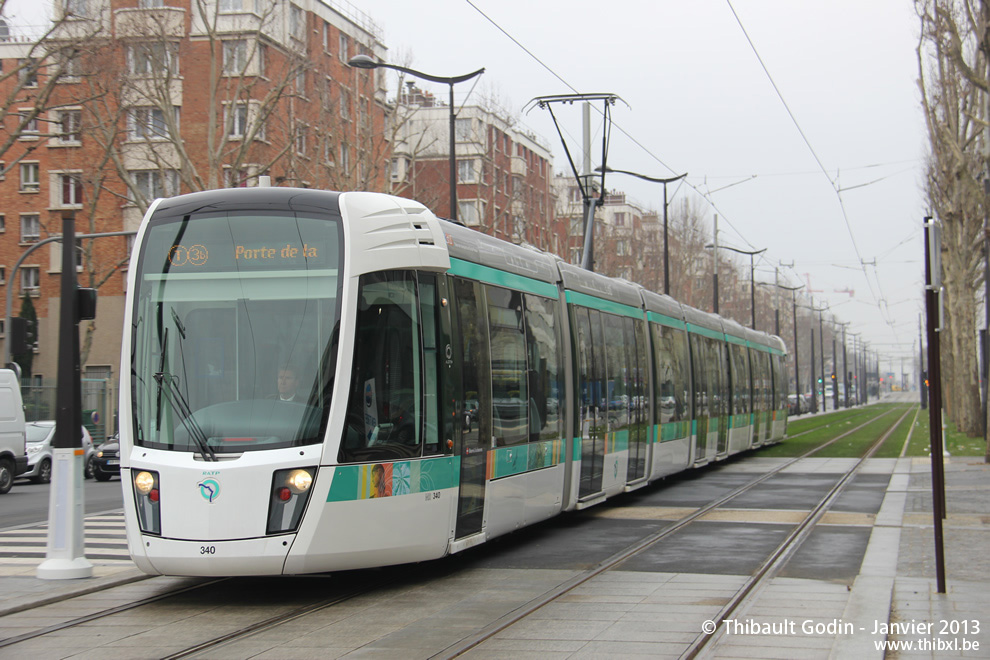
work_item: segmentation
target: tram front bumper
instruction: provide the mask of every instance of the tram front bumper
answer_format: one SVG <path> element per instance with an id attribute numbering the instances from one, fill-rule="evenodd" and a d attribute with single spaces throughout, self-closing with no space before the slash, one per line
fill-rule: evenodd
<path id="1" fill-rule="evenodd" d="M 140 535 L 141 548 L 131 548 L 132 557 L 138 567 L 146 573 L 187 576 L 225 576 L 282 575 L 286 557 L 296 535 L 282 535 L 264 538 L 227 541 L 200 541 L 167 539 L 149 535 Z"/>

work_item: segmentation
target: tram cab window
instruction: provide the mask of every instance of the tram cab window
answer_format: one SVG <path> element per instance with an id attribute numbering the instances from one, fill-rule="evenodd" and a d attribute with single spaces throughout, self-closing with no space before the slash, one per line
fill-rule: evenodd
<path id="1" fill-rule="evenodd" d="M 339 228 L 333 218 L 276 212 L 265 214 L 208 210 L 200 214 L 153 217 L 138 256 L 132 325 L 132 393 L 136 445 L 160 449 L 201 453 L 238 453 L 322 442 L 333 383 L 337 352 Z M 292 371 L 292 386 L 279 391 L 279 373 Z"/>
<path id="2" fill-rule="evenodd" d="M 421 334 L 423 327 L 418 300 L 417 276 L 412 272 L 390 271 L 362 275 L 359 289 L 356 320 L 356 333 L 346 426 L 340 450 L 341 462 L 372 461 L 415 457 L 423 454 L 424 436 L 423 421 L 436 423 L 436 414 L 424 415 L 426 402 L 435 405 L 436 397 L 424 398 L 424 355 Z M 435 340 L 430 345 L 435 353 Z"/>

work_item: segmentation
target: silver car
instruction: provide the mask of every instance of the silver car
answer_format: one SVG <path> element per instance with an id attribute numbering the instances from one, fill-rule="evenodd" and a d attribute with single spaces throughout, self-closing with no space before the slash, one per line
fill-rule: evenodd
<path id="1" fill-rule="evenodd" d="M 49 483 L 52 477 L 53 451 L 52 443 L 55 435 L 55 421 L 35 421 L 25 424 L 26 443 L 28 458 L 28 471 L 17 477 L 30 479 L 36 483 Z M 95 453 L 90 435 L 86 429 L 82 427 L 82 441 L 84 452 L 84 477 L 88 479 L 93 476 L 93 462 Z"/>

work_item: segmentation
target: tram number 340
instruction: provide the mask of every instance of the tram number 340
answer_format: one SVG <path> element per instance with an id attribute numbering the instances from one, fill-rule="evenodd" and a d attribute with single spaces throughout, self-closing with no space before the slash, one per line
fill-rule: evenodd
<path id="1" fill-rule="evenodd" d="M 216 547 L 212 545 L 206 546 L 200 546 L 200 555 L 212 555 L 216 553 Z"/>
<path id="2" fill-rule="evenodd" d="M 431 501 L 436 500 L 441 498 L 441 491 L 434 491 L 426 493 L 425 498 L 426 501 Z"/>

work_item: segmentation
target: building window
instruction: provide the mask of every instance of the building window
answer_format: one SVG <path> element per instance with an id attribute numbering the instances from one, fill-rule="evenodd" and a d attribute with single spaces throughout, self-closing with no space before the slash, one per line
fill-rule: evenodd
<path id="1" fill-rule="evenodd" d="M 161 109 L 152 107 L 137 107 L 130 110 L 128 114 L 128 121 L 129 139 L 133 141 L 148 140 L 159 140 L 168 138 L 170 134 L 167 122 Z M 178 116 L 178 108 L 174 108 L 176 119 Z"/>
<path id="2" fill-rule="evenodd" d="M 138 7 L 142 9 L 151 9 L 156 8 L 165 7 L 164 0 L 139 0 Z"/>
<path id="3" fill-rule="evenodd" d="M 299 95 L 305 97 L 306 95 L 306 71 L 305 64 L 300 63 L 296 70 L 294 78 L 294 91 Z"/>
<path id="4" fill-rule="evenodd" d="M 87 0 L 65 0 L 65 15 L 68 17 L 87 17 L 88 13 Z"/>
<path id="5" fill-rule="evenodd" d="M 245 70 L 247 62 L 247 42 L 244 40 L 223 41 L 223 73 L 230 75 L 237 75 L 241 73 Z"/>
<path id="6" fill-rule="evenodd" d="M 307 152 L 308 127 L 304 125 L 298 125 L 296 132 L 295 147 L 297 155 L 305 157 Z"/>
<path id="7" fill-rule="evenodd" d="M 36 87 L 38 83 L 37 77 L 38 61 L 34 58 L 27 58 L 19 60 L 19 79 L 23 87 Z"/>
<path id="8" fill-rule="evenodd" d="M 305 37 L 306 21 L 305 14 L 301 8 L 293 4 L 290 4 L 289 21 L 289 27 L 291 36 L 298 41 L 304 41 Z"/>
<path id="9" fill-rule="evenodd" d="M 248 167 L 237 169 L 227 167 L 224 171 L 224 179 L 225 187 L 229 188 L 248 187 L 250 182 L 253 177 Z"/>
<path id="10" fill-rule="evenodd" d="M 329 52 L 330 46 L 330 25 L 325 20 L 322 25 L 322 45 L 325 52 Z"/>
<path id="11" fill-rule="evenodd" d="M 58 125 L 59 129 L 58 142 L 63 144 L 70 143 L 79 143 L 81 140 L 81 110 L 63 110 L 58 115 Z"/>
<path id="12" fill-rule="evenodd" d="M 179 179 L 178 172 L 173 170 L 162 171 L 158 170 L 149 170 L 147 171 L 132 171 L 131 176 L 134 189 L 146 200 L 151 200 L 156 198 L 173 196 L 178 193 L 179 185 Z"/>
<path id="13" fill-rule="evenodd" d="M 347 62 L 349 58 L 349 39 L 347 35 L 341 33 L 339 36 L 339 52 L 338 54 L 341 61 Z"/>
<path id="14" fill-rule="evenodd" d="M 40 241 L 40 216 L 37 214 L 25 214 L 21 216 L 21 243 L 33 243 Z"/>
<path id="15" fill-rule="evenodd" d="M 246 135 L 248 127 L 248 105 L 245 103 L 239 103 L 227 109 L 227 113 L 226 122 L 228 126 L 228 137 L 238 139 L 242 138 Z"/>
<path id="16" fill-rule="evenodd" d="M 39 121 L 37 115 L 33 109 L 28 108 L 20 110 L 20 116 L 22 121 L 22 125 L 19 138 L 29 140 L 37 140 L 39 132 Z"/>
<path id="17" fill-rule="evenodd" d="M 335 144 L 333 138 L 329 136 L 324 138 L 323 145 L 323 159 L 325 164 L 333 166 L 335 162 Z"/>
<path id="18" fill-rule="evenodd" d="M 28 191 L 37 192 L 40 186 L 39 179 L 39 162 L 22 162 L 20 165 L 20 191 Z"/>
<path id="19" fill-rule="evenodd" d="M 5 266 L 0 266 L 0 284 L 5 284 L 6 282 L 6 274 L 5 276 L 6 271 Z M 2 328 L 2 325 L 0 325 L 0 328 Z"/>
<path id="20" fill-rule="evenodd" d="M 351 95 L 349 91 L 341 88 L 340 99 L 340 106 L 341 116 L 345 121 L 349 121 L 351 114 L 350 110 L 351 100 Z"/>
<path id="21" fill-rule="evenodd" d="M 456 141 L 461 142 L 471 141 L 472 135 L 472 119 L 469 118 L 465 119 L 455 119 L 455 135 Z"/>
<path id="22" fill-rule="evenodd" d="M 131 74 L 140 76 L 151 75 L 161 77 L 178 74 L 178 51 L 177 44 L 156 42 L 158 43 L 140 43 L 129 46 L 127 51 L 128 57 L 128 67 Z"/>
<path id="23" fill-rule="evenodd" d="M 66 82 L 78 80 L 82 72 L 80 55 L 75 49 L 68 49 L 60 54 L 60 64 L 59 79 Z"/>
<path id="24" fill-rule="evenodd" d="M 617 240 L 616 243 L 616 252 L 618 256 L 627 256 L 630 254 L 628 241 L 624 240 Z"/>
<path id="25" fill-rule="evenodd" d="M 620 227 L 624 227 L 626 219 L 626 212 L 618 212 L 614 214 L 614 222 L 615 226 Z"/>
<path id="26" fill-rule="evenodd" d="M 79 174 L 59 174 L 61 194 L 61 206 L 74 206 L 82 204 L 82 181 Z"/>
<path id="27" fill-rule="evenodd" d="M 476 177 L 475 162 L 472 158 L 471 160 L 457 160 L 458 170 L 458 183 L 476 183 Z"/>
<path id="28" fill-rule="evenodd" d="M 1 214 L 0 215 L 0 233 L 6 232 L 5 231 L 5 215 Z"/>
<path id="29" fill-rule="evenodd" d="M 37 293 L 40 286 L 40 268 L 36 266 L 23 266 L 20 268 L 21 280 L 21 288 L 24 293 Z"/>
<path id="30" fill-rule="evenodd" d="M 465 201 L 458 201 L 458 217 L 459 221 L 466 225 L 471 226 L 479 225 L 484 214 L 485 205 L 484 201 L 471 200 Z"/>
<path id="31" fill-rule="evenodd" d="M 350 156 L 349 147 L 347 144 L 341 144 L 340 149 L 340 165 L 344 173 L 348 172 L 350 168 L 349 157 Z"/>

